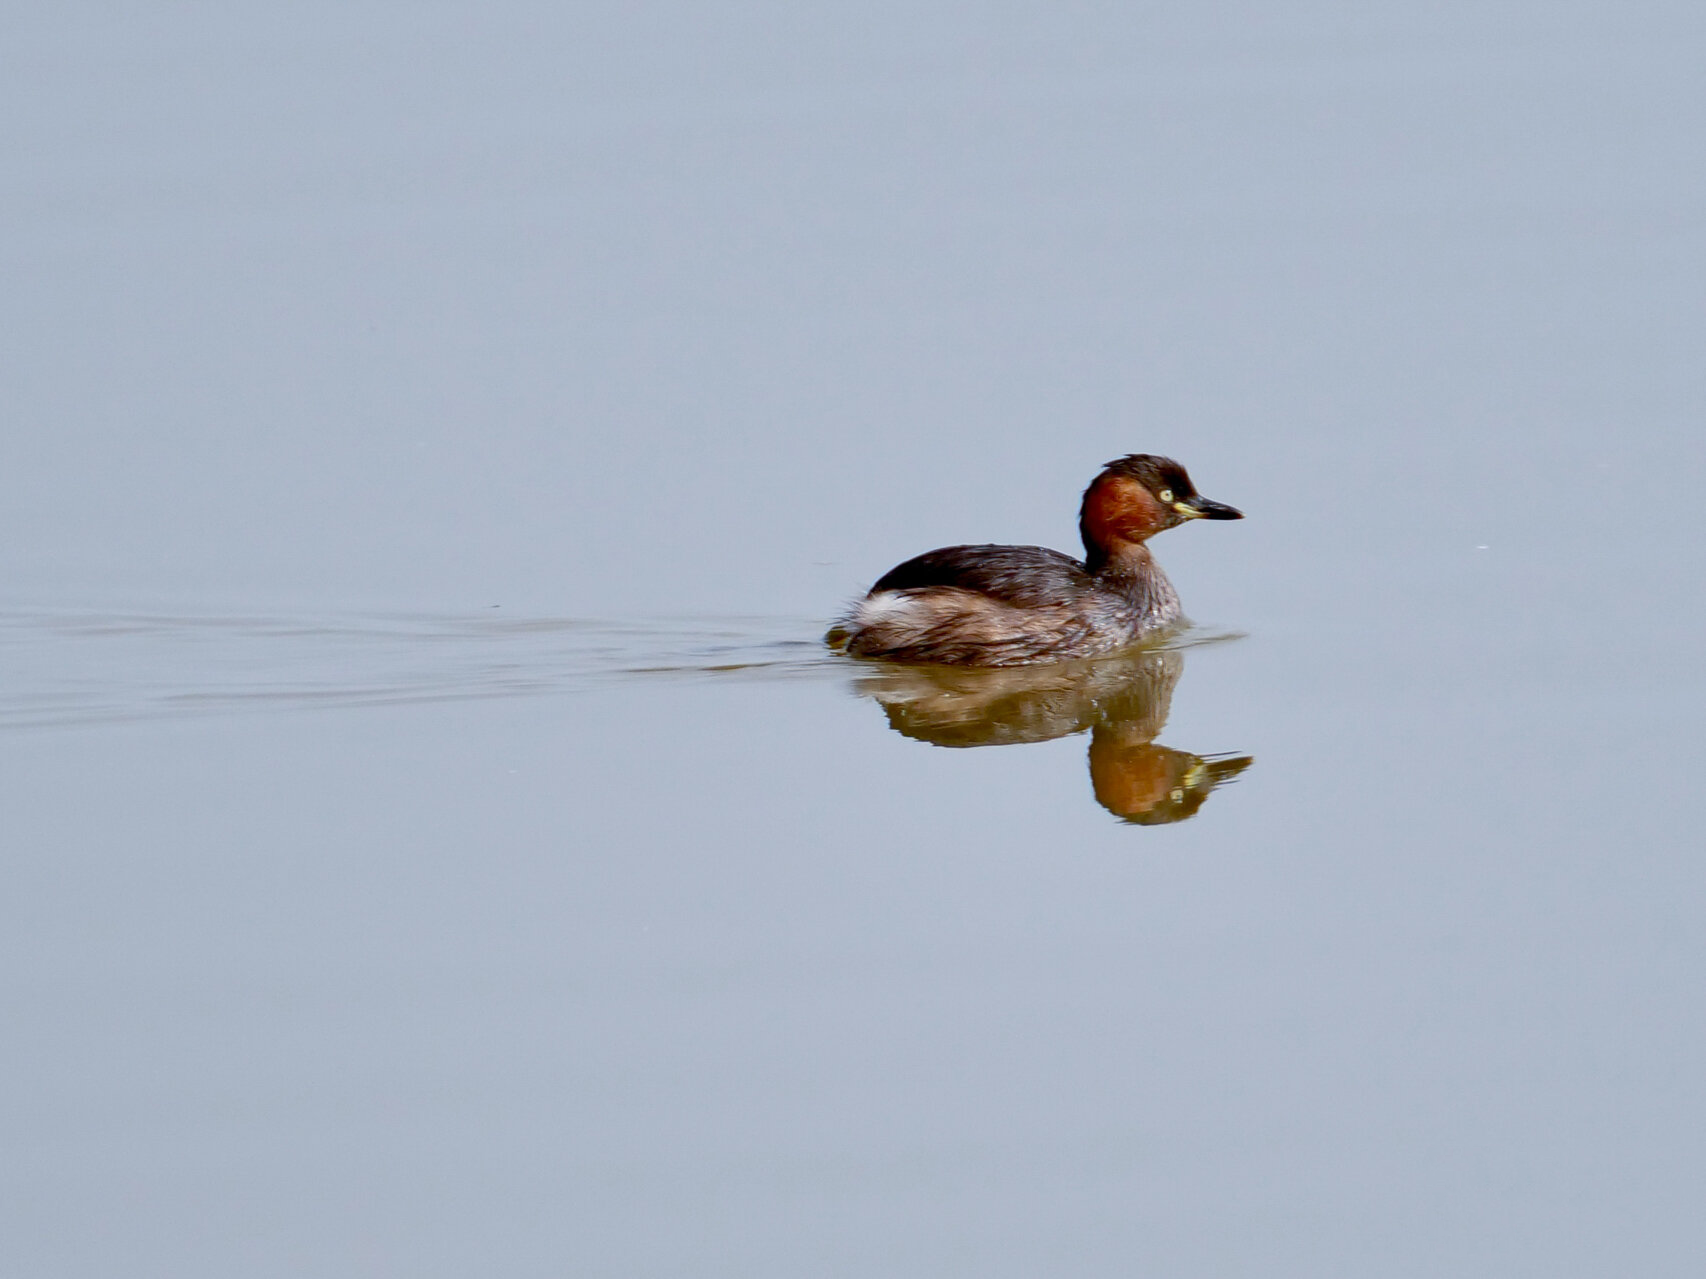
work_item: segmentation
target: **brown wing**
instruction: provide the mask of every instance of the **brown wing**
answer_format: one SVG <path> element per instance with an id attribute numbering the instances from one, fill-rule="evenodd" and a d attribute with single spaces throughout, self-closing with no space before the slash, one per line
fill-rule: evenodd
<path id="1" fill-rule="evenodd" d="M 1042 547 L 986 545 L 947 547 L 921 555 L 894 567 L 873 585 L 869 594 L 936 587 L 950 587 L 976 592 L 1021 608 L 1038 608 L 1068 603 L 1093 584 L 1083 565 L 1065 554 Z"/>

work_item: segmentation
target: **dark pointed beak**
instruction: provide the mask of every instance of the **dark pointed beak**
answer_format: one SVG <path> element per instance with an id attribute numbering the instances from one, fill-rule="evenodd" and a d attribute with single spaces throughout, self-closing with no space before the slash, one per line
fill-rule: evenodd
<path id="1" fill-rule="evenodd" d="M 1194 495 L 1175 502 L 1173 505 L 1176 512 L 1187 519 L 1200 518 L 1219 520 L 1234 520 L 1243 518 L 1243 513 L 1234 507 L 1205 498 L 1199 495 Z"/>

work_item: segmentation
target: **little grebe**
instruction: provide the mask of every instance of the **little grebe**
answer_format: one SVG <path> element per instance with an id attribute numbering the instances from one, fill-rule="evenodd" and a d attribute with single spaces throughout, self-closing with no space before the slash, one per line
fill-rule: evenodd
<path id="1" fill-rule="evenodd" d="M 1145 544 L 1150 536 L 1194 518 L 1242 519 L 1240 510 L 1199 496 L 1182 465 L 1162 456 L 1133 454 L 1109 463 L 1085 491 L 1079 520 L 1085 561 L 1039 546 L 961 545 L 928 552 L 891 569 L 826 635 L 828 644 L 853 656 L 899 662 L 981 666 L 1008 666 L 1094 656 L 1115 651 L 1178 626 L 1183 617 L 1177 594 Z"/>

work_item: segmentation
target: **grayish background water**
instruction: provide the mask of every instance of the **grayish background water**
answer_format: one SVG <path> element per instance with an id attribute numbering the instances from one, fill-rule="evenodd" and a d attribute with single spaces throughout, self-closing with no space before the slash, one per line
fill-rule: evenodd
<path id="1" fill-rule="evenodd" d="M 6 419 L 0 442 L 0 808 L 7 813 L 0 988 L 0 1266 L 9 1274 L 1200 1275 L 1697 1274 L 1706 1262 L 1699 763 L 1706 202 L 1699 11 L 1686 5 L 1208 6 L 1125 12 L 1096 7 L 361 5 L 20 10 L 0 47 Z M 1170 452 L 1247 521 L 1170 533 L 1156 544 L 1194 617 L 1244 638 L 1185 649 L 1162 746 L 1256 761 L 1183 823 L 1133 827 L 1103 809 L 1094 735 L 967 751 L 909 741 L 814 638 L 843 600 L 906 554 L 961 540 L 1072 544 L 1077 494 L 1103 460 L 1131 450 Z"/>

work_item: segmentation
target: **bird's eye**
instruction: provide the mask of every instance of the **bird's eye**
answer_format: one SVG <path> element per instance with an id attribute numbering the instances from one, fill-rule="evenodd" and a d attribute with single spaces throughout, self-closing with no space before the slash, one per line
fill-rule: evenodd
<path id="1" fill-rule="evenodd" d="M 1183 800 L 1185 793 L 1183 789 L 1175 788 L 1170 793 L 1170 799 L 1174 802 L 1179 802 Z"/>
<path id="2" fill-rule="evenodd" d="M 1171 503 L 1174 499 L 1174 495 L 1172 489 L 1162 489 L 1158 496 L 1163 503 Z"/>

